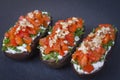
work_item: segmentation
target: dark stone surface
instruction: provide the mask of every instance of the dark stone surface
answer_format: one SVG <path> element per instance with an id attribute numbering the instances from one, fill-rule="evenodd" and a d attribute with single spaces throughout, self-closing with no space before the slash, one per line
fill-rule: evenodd
<path id="1" fill-rule="evenodd" d="M 120 1 L 118 0 L 72 0 L 10 0 L 0 0 L 0 43 L 2 46 L 2 41 L 4 33 L 13 25 L 14 25 L 20 15 L 23 15 L 27 13 L 36 9 L 43 10 L 50 12 L 53 18 L 53 23 L 60 19 L 65 19 L 72 16 L 81 17 L 85 20 L 86 31 L 85 35 L 87 35 L 93 28 L 97 27 L 98 24 L 103 23 L 109 23 L 115 25 L 120 31 L 120 16 L 119 18 L 120 12 Z M 120 58 L 120 53 L 119 55 L 120 49 L 119 51 L 120 45 L 119 46 L 120 40 L 120 36 L 118 31 L 118 34 L 115 46 L 113 47 L 110 56 L 109 54 L 109 58 L 103 70 L 102 70 L 98 73 L 95 76 L 82 78 L 75 74 L 70 65 L 67 66 L 61 69 L 53 69 L 48 67 L 41 62 L 37 56 L 31 59 L 32 60 L 22 61 L 18 61 L 12 60 L 5 56 L 1 50 L 0 52 L 0 80 L 85 80 L 120 80 L 120 62 L 119 64 Z M 1 45 L 0 48 L 1 49 Z"/>

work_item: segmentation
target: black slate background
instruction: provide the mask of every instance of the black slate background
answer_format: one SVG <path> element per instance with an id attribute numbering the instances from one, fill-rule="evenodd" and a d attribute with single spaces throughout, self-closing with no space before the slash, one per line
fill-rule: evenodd
<path id="1" fill-rule="evenodd" d="M 97 27 L 98 24 L 103 23 L 109 23 L 115 25 L 120 31 L 120 1 L 118 0 L 72 0 L 0 0 L 0 44 L 1 45 L 2 45 L 2 41 L 4 33 L 13 25 L 14 25 L 20 15 L 23 15 L 27 13 L 36 9 L 43 10 L 50 12 L 52 17 L 53 17 L 53 22 L 55 22 L 60 19 L 65 19 L 72 16 L 81 17 L 85 20 L 86 32 L 85 36 L 86 35 L 95 27 Z M 75 74 L 72 69 L 70 65 L 67 66 L 61 69 L 52 69 L 40 62 L 39 57 L 36 57 L 30 60 L 26 61 L 18 61 L 12 60 L 8 58 L 3 54 L 1 50 L 0 50 L 0 75 L 0 80 L 85 80 L 120 80 L 120 49 L 120 36 L 118 31 L 118 34 L 116 42 L 115 47 L 113 47 L 108 59 L 108 60 L 104 68 L 96 75 L 95 76 L 82 78 Z M 1 47 L 0 45 L 0 49 L 2 48 Z"/>

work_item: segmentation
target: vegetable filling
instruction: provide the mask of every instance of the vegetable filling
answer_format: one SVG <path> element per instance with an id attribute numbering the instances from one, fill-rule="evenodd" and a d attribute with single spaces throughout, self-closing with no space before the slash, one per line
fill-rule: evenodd
<path id="1" fill-rule="evenodd" d="M 80 73 L 88 74 L 93 72 L 103 66 L 105 58 L 108 52 L 114 44 L 115 37 L 116 31 L 116 30 L 112 25 L 108 24 L 100 24 L 97 28 L 93 30 L 94 31 L 90 33 L 83 41 L 77 49 L 72 56 L 72 60 L 71 60 L 73 64 L 75 69 Z"/>
<path id="2" fill-rule="evenodd" d="M 40 47 L 39 45 L 41 53 L 42 54 L 44 54 L 43 59 L 45 60 L 49 60 L 54 59 L 55 61 L 59 61 L 57 60 L 62 59 L 62 57 L 67 55 L 76 44 L 76 42 L 80 40 L 80 36 L 85 32 L 83 32 L 84 30 L 83 25 L 84 21 L 81 19 L 74 17 L 70 18 L 66 19 L 68 20 L 59 20 L 59 21 L 55 23 L 55 25 L 48 36 L 44 38 L 40 39 L 39 43 Z M 56 53 L 58 54 L 53 54 Z M 53 55 L 55 56 L 50 56 Z"/>
<path id="3" fill-rule="evenodd" d="M 31 44 L 36 37 L 40 36 L 40 34 L 44 33 L 48 26 L 49 26 L 50 22 L 50 17 L 49 17 L 47 12 L 43 12 L 36 10 L 32 12 L 30 12 L 25 16 L 20 16 L 18 20 L 15 25 L 8 30 L 5 34 L 5 36 L 3 40 L 2 50 L 6 52 L 14 54 L 15 53 L 30 52 L 31 52 Z"/>

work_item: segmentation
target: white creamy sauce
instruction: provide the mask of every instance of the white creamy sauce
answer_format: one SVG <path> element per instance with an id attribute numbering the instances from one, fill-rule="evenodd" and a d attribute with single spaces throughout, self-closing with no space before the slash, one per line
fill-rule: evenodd
<path id="1" fill-rule="evenodd" d="M 16 51 L 8 47 L 6 51 L 5 52 L 13 54 L 25 52 L 27 51 L 26 46 L 26 44 L 24 44 L 21 46 L 15 47 L 19 50 L 21 51 Z"/>

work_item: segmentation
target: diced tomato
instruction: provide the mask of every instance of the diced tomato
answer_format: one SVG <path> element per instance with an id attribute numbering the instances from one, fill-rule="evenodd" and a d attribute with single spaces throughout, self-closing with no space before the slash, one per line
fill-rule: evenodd
<path id="1" fill-rule="evenodd" d="M 31 28 L 27 28 L 28 33 L 31 34 L 37 34 L 36 30 Z"/>
<path id="2" fill-rule="evenodd" d="M 67 35 L 66 34 L 65 38 L 69 43 L 70 46 L 74 46 L 74 35 L 75 34 L 71 33 Z"/>
<path id="3" fill-rule="evenodd" d="M 42 19 L 42 13 L 39 12 L 38 14 L 34 14 L 34 17 L 39 20 Z"/>
<path id="4" fill-rule="evenodd" d="M 65 43 L 62 47 L 63 52 L 64 51 L 68 50 L 68 45 L 66 44 Z"/>
<path id="5" fill-rule="evenodd" d="M 83 69 L 85 71 L 89 73 L 94 70 L 94 67 L 90 64 L 88 64 L 84 66 Z"/>
<path id="6" fill-rule="evenodd" d="M 31 46 L 29 45 L 27 45 L 26 48 L 28 52 L 31 52 Z"/>
<path id="7" fill-rule="evenodd" d="M 34 19 L 27 17 L 26 18 L 29 22 L 35 26 L 36 26 L 36 24 L 34 20 Z M 38 26 L 38 25 L 37 24 L 37 26 Z"/>
<path id="8" fill-rule="evenodd" d="M 48 16 L 44 16 L 43 19 L 43 24 L 46 28 L 48 25 L 48 23 L 50 20 Z"/>
<path id="9" fill-rule="evenodd" d="M 73 53 L 75 54 L 72 55 L 72 59 L 76 60 L 80 60 L 83 56 L 84 55 L 81 51 L 77 51 Z"/>
<path id="10" fill-rule="evenodd" d="M 103 40 L 103 44 L 107 44 L 110 40 L 110 35 L 108 34 L 106 34 L 104 39 Z"/>
<path id="11" fill-rule="evenodd" d="M 82 67 L 86 66 L 88 62 L 88 58 L 86 54 L 85 53 L 81 59 L 79 58 L 78 62 L 81 66 Z"/>
<path id="12" fill-rule="evenodd" d="M 28 37 L 24 37 L 23 39 L 26 44 L 30 44 L 32 42 L 32 38 Z"/>
<path id="13" fill-rule="evenodd" d="M 62 50 L 60 50 L 59 53 L 61 56 L 64 56 L 64 51 Z"/>
<path id="14" fill-rule="evenodd" d="M 59 24 L 57 24 L 53 27 L 52 32 L 55 33 L 56 33 L 57 29 L 61 29 L 61 25 Z"/>
<path id="15" fill-rule="evenodd" d="M 89 41 L 93 38 L 88 36 L 83 40 L 87 40 Z"/>
<path id="16" fill-rule="evenodd" d="M 15 35 L 19 35 L 22 39 L 24 37 L 28 37 L 29 35 L 27 31 L 24 31 L 20 30 L 18 34 Z"/>
<path id="17" fill-rule="evenodd" d="M 87 55 L 90 61 L 94 62 L 98 61 L 101 57 L 101 54 L 99 54 L 95 51 L 88 51 Z"/>
<path id="18" fill-rule="evenodd" d="M 49 45 L 48 38 L 46 37 L 41 39 L 40 38 L 39 43 L 40 45 L 44 45 L 48 46 Z"/>
<path id="19" fill-rule="evenodd" d="M 105 54 L 105 49 L 101 46 L 95 50 L 96 52 L 97 53 L 102 55 Z"/>
<path id="20" fill-rule="evenodd" d="M 47 47 L 45 50 L 45 54 L 49 54 L 52 50 L 52 48 L 48 46 Z"/>
<path id="21" fill-rule="evenodd" d="M 52 49 L 55 51 L 59 51 L 60 49 L 60 45 L 59 41 L 54 44 Z"/>
<path id="22" fill-rule="evenodd" d="M 10 36 L 13 35 L 14 35 L 16 29 L 14 28 L 16 27 L 11 27 L 13 28 L 10 28 L 9 32 Z"/>
<path id="23" fill-rule="evenodd" d="M 115 33 L 113 32 L 112 34 L 111 32 L 110 39 L 114 41 L 115 39 Z"/>
<path id="24" fill-rule="evenodd" d="M 77 26 L 78 25 L 74 24 L 68 27 L 70 32 L 75 32 L 77 28 Z"/>
<path id="25" fill-rule="evenodd" d="M 10 39 L 10 45 L 13 46 L 17 46 L 17 44 L 15 40 L 16 39 Z"/>
<path id="26" fill-rule="evenodd" d="M 17 44 L 18 45 L 24 44 L 23 43 L 22 37 L 21 39 L 19 36 L 15 36 L 15 40 Z"/>
<path id="27" fill-rule="evenodd" d="M 80 18 L 77 24 L 76 22 L 77 28 L 82 28 L 83 24 L 83 20 L 81 19 Z"/>

